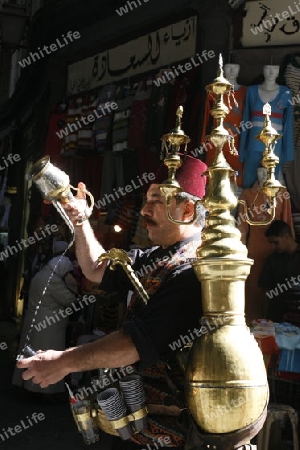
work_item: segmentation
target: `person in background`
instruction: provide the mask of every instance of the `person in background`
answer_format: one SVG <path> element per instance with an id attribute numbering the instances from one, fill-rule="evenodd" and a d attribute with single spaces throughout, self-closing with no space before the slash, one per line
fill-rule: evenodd
<path id="1" fill-rule="evenodd" d="M 266 291 L 268 307 L 267 317 L 275 322 L 282 322 L 284 319 L 284 315 L 287 311 L 287 306 L 286 302 L 290 295 L 294 296 L 298 289 L 300 295 L 300 247 L 294 239 L 290 228 L 288 224 L 281 220 L 275 220 L 265 232 L 266 236 L 273 247 L 274 251 L 267 259 L 257 284 Z"/>
<path id="2" fill-rule="evenodd" d="M 49 349 L 64 350 L 66 345 L 65 340 L 66 329 L 69 317 L 64 311 L 69 306 L 77 300 L 77 283 L 71 273 L 73 269 L 73 265 L 70 259 L 62 254 L 67 250 L 68 244 L 64 241 L 55 241 L 53 244 L 53 256 L 48 262 L 32 279 L 30 284 L 29 293 L 28 308 L 26 312 L 21 334 L 19 348 L 19 353 L 22 353 L 28 333 L 30 333 L 29 345 L 36 350 L 40 349 L 45 350 Z M 31 392 L 45 394 L 63 393 L 65 389 L 63 380 L 50 386 L 45 389 L 41 389 L 39 385 L 33 383 L 22 379 L 22 371 L 16 368 L 13 373 L 12 384 L 23 388 Z"/>

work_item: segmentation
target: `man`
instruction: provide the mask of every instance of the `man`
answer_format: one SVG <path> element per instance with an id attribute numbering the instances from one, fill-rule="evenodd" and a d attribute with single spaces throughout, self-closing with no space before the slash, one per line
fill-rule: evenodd
<path id="1" fill-rule="evenodd" d="M 168 438 L 168 447 L 180 447 L 184 442 L 184 434 L 177 421 L 182 405 L 170 385 L 175 385 L 174 379 L 170 380 L 173 375 L 168 373 L 166 361 L 175 363 L 175 357 L 172 345 L 176 341 L 199 326 L 199 320 L 201 316 L 201 294 L 200 285 L 190 264 L 201 241 L 201 233 L 205 219 L 205 211 L 201 204 L 197 209 L 197 221 L 191 225 L 179 225 L 169 221 L 166 212 L 166 201 L 158 186 L 167 178 L 167 171 L 163 168 L 158 171 L 155 181 L 148 189 L 146 202 L 141 211 L 150 239 L 156 246 L 145 251 L 137 250 L 130 252 L 134 270 L 142 274 L 141 281 L 150 297 L 148 304 L 144 305 L 136 293 L 132 297 L 125 319 L 120 329 L 97 341 L 61 352 L 53 351 L 41 352 L 37 356 L 19 361 L 18 366 L 27 369 L 22 376 L 26 380 L 30 379 L 44 388 L 62 379 L 71 372 L 85 371 L 100 368 L 115 368 L 136 364 L 138 371 L 143 374 L 147 398 L 148 410 L 154 413 L 148 415 L 148 427 L 146 433 L 140 432 L 131 439 L 136 443 L 142 445 L 157 443 L 157 436 Z M 107 270 L 107 262 L 97 263 L 97 258 L 105 251 L 96 239 L 88 221 L 84 220 L 81 226 L 75 226 L 76 234 L 76 253 L 79 264 L 85 276 L 92 281 L 113 284 L 114 288 L 126 285 L 132 290 L 132 286 L 121 268 L 114 271 Z M 205 177 L 200 177 L 207 166 L 199 160 L 186 156 L 181 167 L 178 171 L 176 177 L 185 192 L 178 194 L 171 204 L 171 214 L 174 219 L 187 222 L 193 218 L 195 201 L 205 193 Z M 63 206 L 75 225 L 80 218 L 84 219 L 85 199 L 82 192 L 75 201 Z"/>
<path id="2" fill-rule="evenodd" d="M 258 285 L 266 290 L 266 295 L 268 298 L 268 310 L 267 317 L 276 322 L 282 322 L 284 314 L 287 310 L 286 300 L 297 295 L 297 290 L 299 293 L 300 277 L 300 248 L 293 238 L 291 230 L 288 224 L 281 220 L 274 220 L 265 233 L 265 234 L 274 249 L 274 253 L 269 256 L 264 267 L 259 279 Z"/>

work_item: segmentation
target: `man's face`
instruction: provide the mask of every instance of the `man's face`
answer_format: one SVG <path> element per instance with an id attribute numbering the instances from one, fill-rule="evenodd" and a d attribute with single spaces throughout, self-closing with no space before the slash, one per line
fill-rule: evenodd
<path id="1" fill-rule="evenodd" d="M 286 235 L 282 236 L 272 236 L 268 237 L 269 242 L 272 244 L 273 248 L 274 251 L 278 253 L 284 253 L 288 251 L 288 236 Z"/>
<path id="2" fill-rule="evenodd" d="M 169 221 L 167 217 L 166 206 L 166 199 L 161 193 L 158 184 L 152 184 L 147 192 L 146 201 L 141 210 L 141 214 L 143 218 L 143 222 L 148 232 L 149 239 L 156 245 L 160 245 L 164 247 L 171 245 L 180 240 L 180 226 Z M 177 204 L 174 198 L 171 204 L 170 212 L 172 217 L 178 220 L 182 220 L 183 216 L 184 204 Z"/>

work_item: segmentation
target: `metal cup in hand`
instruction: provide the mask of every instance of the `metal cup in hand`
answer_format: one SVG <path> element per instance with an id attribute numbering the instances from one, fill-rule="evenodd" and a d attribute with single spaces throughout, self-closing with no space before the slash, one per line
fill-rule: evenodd
<path id="1" fill-rule="evenodd" d="M 78 189 L 70 185 L 69 177 L 66 173 L 50 163 L 50 159 L 49 155 L 46 155 L 33 164 L 33 165 L 26 175 L 26 180 L 32 180 L 37 186 L 45 199 L 52 201 L 55 207 L 58 201 L 60 203 L 68 203 L 74 199 L 71 189 L 78 191 Z M 79 219 L 77 224 L 79 225 L 87 218 L 91 216 L 94 204 L 94 199 L 91 193 L 86 190 L 82 191 L 90 197 L 91 205 L 87 207 L 84 213 L 85 217 L 83 219 Z M 62 207 L 57 208 L 65 221 L 66 219 L 66 214 Z"/>
<path id="2" fill-rule="evenodd" d="M 23 349 L 21 353 L 16 357 L 17 361 L 24 358 L 28 358 L 36 355 L 36 351 L 32 349 L 32 347 L 28 345 L 26 345 Z"/>

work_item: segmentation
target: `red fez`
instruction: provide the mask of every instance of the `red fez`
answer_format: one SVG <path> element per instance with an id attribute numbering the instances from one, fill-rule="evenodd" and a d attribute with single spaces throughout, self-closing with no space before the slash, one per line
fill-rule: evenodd
<path id="1" fill-rule="evenodd" d="M 176 171 L 175 178 L 178 182 L 183 190 L 183 191 L 200 198 L 204 197 L 205 194 L 206 176 L 202 175 L 207 169 L 207 165 L 200 160 L 188 155 L 182 156 L 182 164 L 180 168 Z M 162 184 L 168 177 L 168 171 L 166 166 L 162 163 L 155 174 L 155 178 L 152 183 Z"/>

